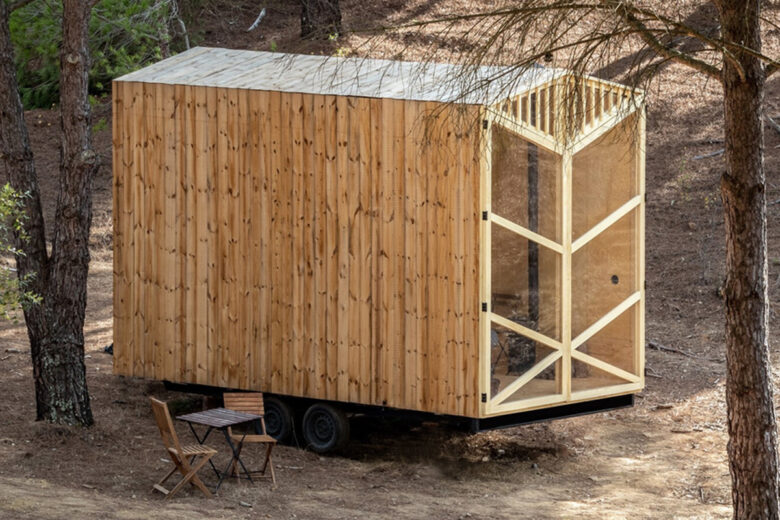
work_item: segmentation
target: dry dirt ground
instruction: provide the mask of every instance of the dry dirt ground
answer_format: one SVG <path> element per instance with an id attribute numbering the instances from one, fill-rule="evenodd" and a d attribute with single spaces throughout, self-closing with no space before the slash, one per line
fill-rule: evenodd
<path id="1" fill-rule="evenodd" d="M 290 445 L 276 450 L 277 490 L 265 483 L 227 482 L 213 501 L 187 490 L 170 503 L 149 492 L 152 482 L 165 471 L 164 453 L 147 403 L 149 394 L 175 401 L 179 410 L 200 405 L 197 397 L 168 392 L 158 383 L 112 376 L 111 357 L 101 351 L 111 340 L 111 189 L 109 129 L 96 131 L 96 142 L 105 162 L 95 183 L 95 215 L 86 330 L 87 368 L 96 426 L 86 430 L 34 423 L 34 401 L 29 350 L 22 325 L 2 325 L 0 332 L 0 518 L 26 519 L 171 518 L 428 518 L 432 519 L 565 518 L 727 518 L 731 515 L 725 428 L 723 307 L 717 292 L 724 275 L 724 233 L 717 185 L 723 157 L 693 158 L 722 148 L 722 120 L 718 86 L 676 66 L 667 66 L 649 94 L 647 169 L 647 338 L 682 352 L 647 350 L 647 386 L 631 409 L 469 436 L 445 427 L 362 420 L 353 425 L 355 439 L 343 452 L 325 458 Z M 198 11 L 193 33 L 204 44 L 268 50 L 341 53 L 365 47 L 365 37 L 351 36 L 332 42 L 299 43 L 295 3 L 270 2 L 259 34 L 244 32 L 256 16 L 254 3 L 237 2 Z M 766 127 L 766 169 L 768 177 L 771 321 L 776 324 L 780 303 L 780 133 Z M 50 110 L 27 113 L 49 219 L 56 194 L 58 115 Z M 360 2 L 341 0 L 347 25 L 366 19 L 412 20 L 440 11 L 468 8 L 469 2 Z M 442 45 L 425 33 L 383 41 L 380 55 L 395 55 L 402 47 L 411 56 L 424 54 L 430 45 Z M 780 76 L 768 83 L 767 113 L 780 116 Z M 780 337 L 775 326 L 770 338 L 776 369 Z M 778 30 L 768 33 L 765 44 L 778 54 Z M 107 103 L 96 110 L 96 120 L 111 119 Z M 258 454 L 249 454 L 250 463 L 258 463 Z"/>

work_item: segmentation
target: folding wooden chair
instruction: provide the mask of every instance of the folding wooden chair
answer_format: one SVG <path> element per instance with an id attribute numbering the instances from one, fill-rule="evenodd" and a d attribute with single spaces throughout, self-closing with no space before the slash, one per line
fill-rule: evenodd
<path id="1" fill-rule="evenodd" d="M 251 471 L 252 474 L 257 473 L 264 476 L 267 468 L 270 472 L 270 477 L 275 488 L 276 484 L 275 477 L 271 456 L 273 447 L 276 443 L 276 439 L 267 434 L 264 418 L 264 405 L 262 393 L 254 393 L 244 392 L 240 393 L 223 393 L 224 408 L 236 411 L 248 413 L 260 416 L 259 423 L 260 428 L 255 424 L 256 435 L 249 434 L 245 435 L 232 432 L 231 428 L 227 428 L 232 440 L 237 443 L 237 449 L 240 454 L 244 444 L 249 443 L 263 444 L 266 448 L 265 455 L 265 460 L 261 470 L 257 471 Z M 235 461 L 231 469 L 231 474 L 238 474 Z"/>
<path id="2" fill-rule="evenodd" d="M 166 499 L 170 498 L 188 482 L 202 491 L 208 498 L 213 495 L 196 474 L 218 451 L 207 446 L 196 444 L 181 446 L 174 428 L 170 414 L 166 403 L 154 398 L 150 398 L 156 422 L 161 434 L 162 439 L 171 460 L 175 466 L 157 483 L 153 486 L 153 490 L 157 490 L 166 495 Z M 183 479 L 171 489 L 166 489 L 163 485 L 177 470 L 183 475 Z M 198 457 L 202 457 L 194 466 L 192 465 Z"/>

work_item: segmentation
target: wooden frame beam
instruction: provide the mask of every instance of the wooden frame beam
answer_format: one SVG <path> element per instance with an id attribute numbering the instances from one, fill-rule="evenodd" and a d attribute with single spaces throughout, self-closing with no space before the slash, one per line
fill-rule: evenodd
<path id="1" fill-rule="evenodd" d="M 607 325 L 641 299 L 641 291 L 636 291 L 622 302 L 615 307 L 586 329 L 571 341 L 571 345 L 572 351 L 578 348 Z"/>
<path id="2" fill-rule="evenodd" d="M 641 382 L 629 383 L 613 385 L 578 391 L 572 393 L 571 398 L 568 402 L 574 402 L 609 396 L 631 393 L 641 390 L 643 386 Z"/>
<path id="3" fill-rule="evenodd" d="M 572 243 L 572 253 L 574 253 L 623 217 L 639 206 L 642 200 L 642 195 L 637 195 L 631 199 L 602 220 Z"/>
<path id="4" fill-rule="evenodd" d="M 578 153 L 602 136 L 617 126 L 622 121 L 636 112 L 644 103 L 644 99 L 643 94 L 638 93 L 635 98 L 626 100 L 611 106 L 609 110 L 605 112 L 600 121 L 587 132 L 582 132 L 572 140 L 571 149 L 574 154 Z M 620 96 L 619 100 L 624 99 Z"/>
<path id="5" fill-rule="evenodd" d="M 479 284 L 480 302 L 473 302 L 478 306 L 483 307 L 483 312 L 479 312 L 479 373 L 479 391 L 485 398 L 480 400 L 480 412 L 483 416 L 489 412 L 490 404 L 486 398 L 489 394 L 491 381 L 491 322 L 487 311 L 484 307 L 490 305 L 491 297 L 491 269 L 492 265 L 491 252 L 491 236 L 490 221 L 481 219 L 479 228 L 480 246 L 479 261 L 480 279 Z M 481 130 L 479 149 L 481 153 L 479 166 L 480 170 L 480 206 L 483 212 L 492 213 L 492 126 L 487 111 L 483 111 L 482 116 L 489 123 Z"/>
<path id="6" fill-rule="evenodd" d="M 522 335 L 556 350 L 562 350 L 563 346 L 561 342 L 555 340 L 533 330 L 492 312 L 490 314 L 490 321 L 511 330 L 516 333 Z"/>
<path id="7" fill-rule="evenodd" d="M 563 247 L 559 244 L 541 235 L 516 224 L 496 214 L 490 213 L 490 221 L 529 240 L 537 243 L 560 254 L 563 254 Z"/>
<path id="8" fill-rule="evenodd" d="M 515 380 L 490 400 L 495 402 L 496 404 L 500 404 L 538 375 L 549 366 L 560 358 L 563 354 L 559 351 L 555 351 L 550 353 L 546 356 L 538 363 Z"/>
<path id="9" fill-rule="evenodd" d="M 528 140 L 541 147 L 557 155 L 561 155 L 562 144 L 557 141 L 552 137 L 527 124 L 507 116 L 493 109 L 487 109 L 491 116 L 490 120 L 510 132 L 518 136 Z"/>
<path id="10" fill-rule="evenodd" d="M 639 377 L 626 371 L 605 362 L 587 354 L 573 349 L 571 353 L 572 358 L 582 362 L 627 381 L 635 383 L 640 381 Z"/>

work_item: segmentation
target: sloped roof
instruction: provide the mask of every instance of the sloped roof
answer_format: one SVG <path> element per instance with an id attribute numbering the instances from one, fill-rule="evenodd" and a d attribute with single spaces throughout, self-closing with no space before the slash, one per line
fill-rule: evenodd
<path id="1" fill-rule="evenodd" d="M 472 66 L 436 63 L 409 62 L 363 58 L 350 58 L 197 47 L 121 77 L 114 81 L 189 85 L 316 94 L 489 105 L 521 93 L 564 74 L 562 70 L 542 67 L 537 65 L 523 69 L 497 66 Z"/>

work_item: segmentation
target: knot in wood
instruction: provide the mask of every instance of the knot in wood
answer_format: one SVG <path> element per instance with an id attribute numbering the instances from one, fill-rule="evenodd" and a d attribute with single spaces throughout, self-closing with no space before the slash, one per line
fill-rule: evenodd
<path id="1" fill-rule="evenodd" d="M 80 56 L 74 53 L 70 53 L 66 55 L 66 61 L 71 64 L 76 64 L 80 62 Z"/>
<path id="2" fill-rule="evenodd" d="M 97 160 L 97 154 L 93 150 L 89 149 L 82 152 L 80 159 L 83 163 L 90 164 L 94 164 Z"/>

